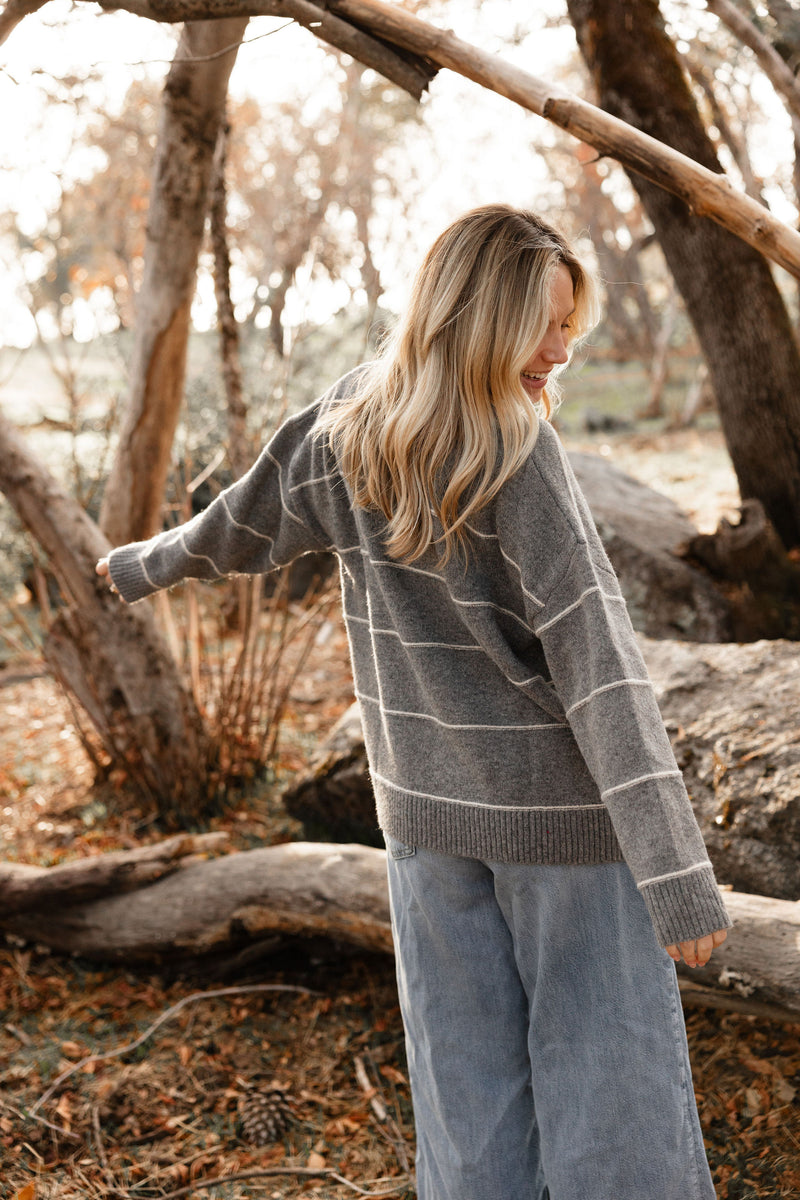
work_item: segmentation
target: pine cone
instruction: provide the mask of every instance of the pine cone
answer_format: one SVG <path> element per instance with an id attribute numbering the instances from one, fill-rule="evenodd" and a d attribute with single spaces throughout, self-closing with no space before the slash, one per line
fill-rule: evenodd
<path id="1" fill-rule="evenodd" d="M 241 1105 L 239 1122 L 241 1139 L 256 1147 L 265 1146 L 278 1140 L 295 1119 L 290 1096 L 279 1088 L 271 1088 L 264 1091 L 253 1091 L 247 1094 Z"/>

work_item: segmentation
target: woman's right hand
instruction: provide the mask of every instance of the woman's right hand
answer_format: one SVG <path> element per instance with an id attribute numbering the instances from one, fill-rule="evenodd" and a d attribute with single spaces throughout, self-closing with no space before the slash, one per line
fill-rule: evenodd
<path id="1" fill-rule="evenodd" d="M 108 581 L 110 591 L 115 594 L 119 595 L 118 589 L 111 578 L 110 574 L 108 557 L 103 557 L 96 564 L 95 570 L 97 574 Z"/>
<path id="2" fill-rule="evenodd" d="M 727 937 L 727 929 L 721 929 L 695 940 L 685 941 L 667 946 L 666 951 L 675 962 L 679 963 L 683 957 L 688 967 L 704 966 L 708 961 L 714 949 L 723 943 Z"/>

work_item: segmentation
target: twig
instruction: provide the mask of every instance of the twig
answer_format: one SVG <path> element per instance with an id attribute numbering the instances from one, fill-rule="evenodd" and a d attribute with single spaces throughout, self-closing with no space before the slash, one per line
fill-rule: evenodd
<path id="1" fill-rule="evenodd" d="M 391 1115 L 385 1093 L 381 1086 L 376 1065 L 372 1054 L 367 1049 L 366 1053 L 376 1083 L 372 1086 L 362 1060 L 357 1055 L 355 1061 L 357 1078 L 366 1094 L 371 1096 L 370 1102 L 379 1122 L 378 1129 L 381 1135 L 394 1150 L 401 1168 L 407 1174 L 411 1173 L 407 1147 L 401 1128 Z"/>
<path id="2" fill-rule="evenodd" d="M 115 1175 L 109 1164 L 102 1136 L 100 1121 L 100 1111 L 98 1103 L 91 1106 L 91 1121 L 96 1149 L 102 1172 L 108 1188 L 108 1196 L 118 1196 L 119 1192 Z"/>
<path id="3" fill-rule="evenodd" d="M 362 1196 L 375 1198 L 395 1195 L 401 1188 L 405 1189 L 407 1181 L 398 1184 L 390 1189 L 377 1192 L 365 1189 L 342 1176 L 330 1168 L 304 1168 L 286 1167 L 265 1168 L 195 1181 L 187 1186 L 163 1195 L 159 1200 L 176 1200 L 197 1190 L 246 1179 L 263 1178 L 285 1175 L 304 1177 L 328 1177 Z"/>
<path id="4" fill-rule="evenodd" d="M 262 992 L 287 992 L 306 995 L 316 995 L 312 990 L 300 986 L 273 984 L 261 984 L 224 988 L 195 993 L 185 997 L 167 1010 L 135 1041 L 107 1052 L 90 1055 L 82 1059 L 63 1072 L 27 1112 L 29 1117 L 42 1121 L 37 1112 L 55 1092 L 63 1082 L 88 1064 L 103 1061 L 122 1056 L 138 1048 L 167 1020 L 188 1004 L 201 1000 L 233 995 Z"/>
<path id="5" fill-rule="evenodd" d="M 386 1121 L 388 1115 L 388 1111 L 377 1094 L 377 1089 L 370 1081 L 363 1061 L 359 1056 L 355 1056 L 354 1061 L 356 1077 L 378 1120 L 382 1123 Z"/>

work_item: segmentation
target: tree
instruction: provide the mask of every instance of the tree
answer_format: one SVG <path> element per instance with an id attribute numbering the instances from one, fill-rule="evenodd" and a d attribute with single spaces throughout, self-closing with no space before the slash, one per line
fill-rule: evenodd
<path id="1" fill-rule="evenodd" d="M 416 104 L 403 92 L 354 61 L 337 69 L 337 93 L 328 105 L 308 118 L 295 100 L 288 100 L 265 113 L 249 100 L 231 108 L 230 178 L 238 201 L 231 223 L 231 238 L 239 263 L 253 283 L 245 323 L 267 323 L 274 352 L 283 358 L 290 348 L 293 332 L 286 311 L 287 297 L 299 274 L 338 286 L 343 292 L 343 308 L 351 304 L 355 295 L 370 313 L 376 308 L 382 285 L 374 260 L 375 193 L 398 195 L 388 155 L 418 111 Z"/>
<path id="2" fill-rule="evenodd" d="M 146 536 L 160 519 L 161 499 L 183 387 L 190 310 L 207 210 L 211 218 L 218 301 L 226 349 L 233 470 L 238 474 L 248 466 L 244 424 L 246 410 L 235 360 L 236 325 L 230 301 L 230 269 L 225 188 L 225 106 L 227 80 L 244 20 L 186 28 L 167 81 L 155 160 L 146 240 L 143 220 L 148 191 L 141 171 L 151 156 L 150 129 L 139 130 L 137 121 L 106 122 L 102 132 L 106 152 L 136 150 L 136 169 L 127 174 L 125 187 L 103 204 L 104 171 L 61 191 L 58 240 L 48 248 L 41 301 L 53 297 L 62 315 L 79 289 L 107 287 L 122 273 L 127 286 L 142 250 L 145 256 L 129 408 L 104 512 L 111 523 L 121 518 L 120 495 L 134 524 L 118 538 Z M 176 664 L 146 636 L 124 637 L 131 624 L 125 613 L 121 635 L 111 634 L 89 586 L 76 600 L 76 582 L 108 544 L 87 517 L 80 523 L 84 541 L 53 539 L 47 508 L 70 514 L 68 522 L 77 523 L 76 508 L 32 459 L 9 426 L 0 430 L 0 484 L 25 524 L 47 553 L 66 603 L 47 636 L 45 652 L 54 672 L 90 717 L 113 764 L 145 764 L 136 777 L 147 795 L 163 811 L 170 806 L 187 816 L 202 809 L 208 798 L 203 776 L 215 753 L 199 712 L 183 689 Z M 381 112 L 382 81 L 362 85 L 363 67 L 351 65 L 330 130 L 302 127 L 286 107 L 284 134 L 291 117 L 308 141 L 305 163 L 318 151 L 317 180 L 331 180 L 318 216 L 330 223 L 323 262 L 333 279 L 355 252 L 352 233 L 337 237 L 336 223 L 354 196 L 353 231 L 361 243 L 364 288 L 376 302 L 377 277 L 368 243 L 372 188 L 380 157 L 375 139 L 360 128 L 359 115 L 372 105 L 372 126 L 381 127 L 384 143 L 391 140 L 396 111 Z M 280 305 L 274 305 L 273 322 L 280 329 L 283 298 L 298 266 L 319 236 L 319 225 L 303 221 L 303 192 L 293 185 L 298 163 L 285 150 L 281 162 L 284 229 L 292 231 Z M 119 218 L 123 207 L 127 215 L 116 238 L 106 225 L 109 260 L 95 269 L 85 215 L 95 212 L 102 224 L 110 210 Z M 120 701 L 120 671 L 147 693 L 146 718 Z M 242 172 L 239 207 L 264 195 L 263 178 L 250 180 Z M 125 108 L 150 116 L 152 99 L 135 88 Z M 351 181 L 344 164 L 363 166 Z M 113 653 L 115 671 L 109 671 L 108 653 Z M 130 492 L 119 486 L 120 478 L 129 482 Z"/>
<path id="3" fill-rule="evenodd" d="M 667 201 L 682 213 L 685 200 L 800 274 L 800 238 L 750 199 L 733 194 L 701 139 L 698 163 L 612 116 L 418 19 L 406 11 L 371 0 L 332 0 L 336 15 L 304 0 L 281 0 L 281 4 L 226 3 L 224 19 L 189 22 L 165 88 L 164 115 L 152 195 L 131 404 L 103 516 L 116 541 L 149 534 L 157 522 L 164 475 L 181 396 L 190 306 L 218 135 L 224 120 L 224 102 L 230 65 L 250 11 L 279 12 L 295 16 L 329 42 L 346 48 L 390 77 L 401 77 L 417 96 L 438 65 L 447 66 L 537 112 L 635 170 L 684 199 Z M 759 299 L 775 317 L 772 345 L 782 341 L 786 311 L 762 283 L 770 274 L 758 252 L 746 252 L 750 271 L 732 279 L 742 293 L 751 275 L 759 281 Z M 784 421 L 784 444 L 775 445 L 775 419 L 761 447 L 778 462 L 785 495 L 792 469 L 799 488 L 800 472 L 791 457 L 792 420 Z M 149 0 L 129 0 L 131 10 L 169 21 L 187 15 L 187 5 L 175 0 L 151 9 Z M 31 5 L 24 0 L 9 0 L 0 17 L 0 40 Z M 793 538 L 798 506 L 794 501 L 776 522 L 788 541 Z M 219 0 L 208 0 L 192 8 L 191 17 L 222 17 Z M 760 434 L 743 442 L 742 464 L 752 467 Z M 771 493 L 767 474 L 762 468 L 752 484 L 756 494 Z M 104 661 L 80 665 L 84 676 L 95 677 Z M 729 338 L 725 345 L 735 362 L 742 348 Z M 796 364 L 785 347 L 782 362 L 787 371 Z M 741 340 L 747 354 L 756 347 L 752 337 Z M 642 11 L 657 10 L 652 0 L 643 0 Z M 762 312 L 758 329 L 763 334 L 765 318 Z M 748 428 L 736 419 L 734 431 Z"/>
<path id="4" fill-rule="evenodd" d="M 185 26 L 166 82 L 148 219 L 144 277 L 137 305 L 136 338 L 131 362 L 128 400 L 113 468 L 103 496 L 100 524 L 112 544 L 146 538 L 158 529 L 174 434 L 182 402 L 191 305 L 196 283 L 197 260 L 204 232 L 217 138 L 223 124 L 228 81 L 246 24 L 246 17 L 212 22 L 189 22 Z"/>
<path id="5" fill-rule="evenodd" d="M 177 673 L 175 663 L 158 634 L 148 605 L 123 608 L 94 575 L 94 563 L 109 549 L 107 540 L 81 507 L 31 455 L 12 425 L 0 415 L 0 487 L 14 507 L 23 523 L 43 548 L 60 589 L 61 604 L 45 636 L 44 655 L 53 672 L 91 720 L 103 750 L 116 768 L 123 770 L 140 794 L 164 815 L 185 817 L 199 809 L 205 796 L 205 773 L 210 760 L 209 746 L 200 718 Z M 83 738 L 92 754 L 92 739 Z"/>
<path id="6" fill-rule="evenodd" d="M 718 401 L 724 433 L 743 497 L 759 499 L 787 547 L 800 544 L 800 396 L 796 385 L 800 374 L 800 356 L 786 308 L 765 260 L 758 253 L 717 225 L 693 214 L 685 202 L 635 173 L 630 177 L 650 218 L 700 341 Z M 600 102 L 608 111 L 684 153 L 713 172 L 721 169 L 655 0 L 567 0 L 582 53 L 592 73 Z"/>

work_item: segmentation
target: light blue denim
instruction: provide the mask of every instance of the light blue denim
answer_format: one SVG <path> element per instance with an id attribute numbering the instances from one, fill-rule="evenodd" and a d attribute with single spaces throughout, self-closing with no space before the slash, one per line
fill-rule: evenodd
<path id="1" fill-rule="evenodd" d="M 400 1000 L 405 1028 L 417 1138 L 418 1200 L 713 1200 L 715 1193 L 706 1160 L 692 1086 L 687 1044 L 674 965 L 656 941 L 647 912 L 625 863 L 557 866 L 483 862 L 407 847 L 387 837 L 387 859 Z"/>

